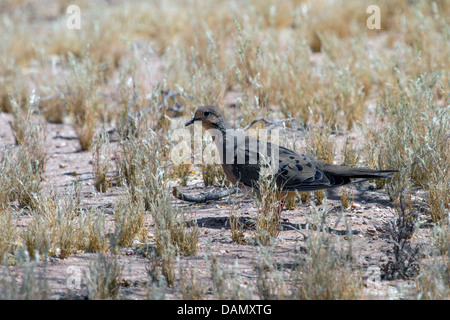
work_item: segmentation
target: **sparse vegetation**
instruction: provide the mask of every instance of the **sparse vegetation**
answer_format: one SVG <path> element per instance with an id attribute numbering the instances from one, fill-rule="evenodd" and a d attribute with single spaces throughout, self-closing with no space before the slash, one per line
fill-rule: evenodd
<path id="1" fill-rule="evenodd" d="M 119 295 L 122 267 L 115 256 L 106 254 L 99 252 L 96 259 L 92 261 L 89 270 L 85 275 L 87 280 L 88 295 L 89 299 L 96 300 L 101 300 L 114 299 Z"/>
<path id="2" fill-rule="evenodd" d="M 284 204 L 284 199 L 280 197 L 280 193 L 273 175 L 268 172 L 265 174 L 260 171 L 260 177 L 257 184 L 258 184 L 259 193 L 256 197 L 257 214 L 255 226 L 255 238 L 257 242 L 262 245 L 267 245 L 272 244 L 279 234 L 280 232 L 281 214 Z"/>
<path id="3" fill-rule="evenodd" d="M 110 158 L 110 154 L 109 137 L 107 133 L 103 131 L 101 134 L 96 137 L 93 144 L 94 146 L 93 155 L 94 159 L 93 163 L 93 167 L 95 179 L 95 186 L 97 191 L 102 192 L 106 192 L 110 184 L 110 181 L 107 176 L 110 166 L 111 159 Z"/>
<path id="4" fill-rule="evenodd" d="M 231 213 L 229 217 L 229 222 L 231 234 L 231 238 L 233 242 L 239 243 L 243 243 L 245 238 L 244 230 L 245 226 L 245 225 L 238 213 L 237 205 L 235 199 L 232 200 L 234 200 L 232 204 Z"/>
<path id="5" fill-rule="evenodd" d="M 364 270 L 373 265 L 381 268 L 380 297 L 387 297 L 390 280 L 414 284 L 403 298 L 444 299 L 450 298 L 448 233 L 450 204 L 449 25 L 450 8 L 446 1 L 402 0 L 393 5 L 388 1 L 300 0 L 163 1 L 77 1 L 83 21 L 80 29 L 67 29 L 67 0 L 51 1 L 10 0 L 0 3 L 0 264 L 0 299 L 34 299 L 69 298 L 110 299 L 137 297 L 152 299 L 356 299 L 369 297 Z M 240 194 L 226 200 L 192 204 L 174 198 L 169 190 L 176 185 L 194 194 L 228 186 L 221 165 L 208 163 L 173 164 L 173 137 L 199 105 L 219 105 L 235 128 L 242 128 L 261 116 L 272 119 L 284 119 L 282 145 L 328 162 L 379 169 L 399 169 L 392 177 L 329 191 L 304 192 L 284 204 L 269 176 L 261 177 L 259 198 Z M 63 293 L 68 275 L 62 266 L 81 264 L 86 260 L 80 280 L 82 289 Z M 381 29 L 367 29 L 367 6 L 375 4 L 381 8 Z M 134 277 L 142 271 L 141 278 L 130 280 L 123 263 L 136 263 Z M 279 128 L 278 124 L 259 121 L 251 128 Z M 203 148 L 216 147 L 198 139 Z"/>
<path id="6" fill-rule="evenodd" d="M 4 265 L 0 271 L 1 276 L 0 285 L 0 299 L 5 300 L 45 300 L 50 298 L 50 290 L 48 281 L 45 277 L 47 262 L 42 263 L 37 260 L 33 259 L 23 250 L 15 250 L 14 259 L 17 265 L 16 271 L 10 266 Z"/>
<path id="7" fill-rule="evenodd" d="M 300 299 L 325 300 L 341 300 L 356 299 L 359 297 L 362 287 L 362 282 L 361 273 L 351 267 L 351 259 L 344 250 L 328 245 L 326 240 L 321 236 L 311 236 L 307 241 L 307 248 L 308 252 L 304 261 L 300 262 L 298 270 L 294 271 L 293 282 L 295 283 L 294 298 Z M 298 257 L 302 260 L 302 255 Z"/>

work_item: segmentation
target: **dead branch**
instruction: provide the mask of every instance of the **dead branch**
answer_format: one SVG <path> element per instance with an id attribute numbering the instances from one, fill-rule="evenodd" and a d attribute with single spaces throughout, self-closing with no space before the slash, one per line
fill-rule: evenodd
<path id="1" fill-rule="evenodd" d="M 209 193 L 198 195 L 187 195 L 181 192 L 176 188 L 178 187 L 173 187 L 173 189 L 172 194 L 177 198 L 184 201 L 199 203 L 203 203 L 209 201 L 215 201 L 219 200 L 223 198 L 239 192 L 239 188 L 226 189 L 226 190 L 220 192 L 214 193 Z"/>
<path id="2" fill-rule="evenodd" d="M 181 96 L 187 98 L 196 100 L 194 99 L 196 98 L 188 94 L 182 93 L 168 89 L 169 90 L 161 90 L 161 92 L 164 96 L 162 102 L 157 108 L 159 110 L 165 107 L 170 111 L 180 114 L 184 112 L 184 106 L 178 101 L 177 96 Z M 175 107 L 173 107 L 167 106 L 167 101 L 170 99 L 174 103 Z"/>

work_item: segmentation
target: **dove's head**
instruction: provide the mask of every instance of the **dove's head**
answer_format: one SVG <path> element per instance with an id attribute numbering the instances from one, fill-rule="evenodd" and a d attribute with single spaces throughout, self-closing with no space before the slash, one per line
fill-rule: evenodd
<path id="1" fill-rule="evenodd" d="M 202 106 L 197 109 L 193 117 L 190 121 L 185 124 L 186 127 L 192 124 L 196 121 L 201 121 L 203 129 L 207 130 L 210 129 L 226 129 L 230 128 L 225 118 L 224 114 L 222 110 L 216 106 Z"/>

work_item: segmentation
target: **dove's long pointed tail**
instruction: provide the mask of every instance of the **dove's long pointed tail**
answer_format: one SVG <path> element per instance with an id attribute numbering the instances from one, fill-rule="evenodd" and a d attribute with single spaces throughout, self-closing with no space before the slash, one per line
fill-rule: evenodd
<path id="1" fill-rule="evenodd" d="M 338 175 L 345 177 L 354 178 L 376 179 L 385 178 L 391 178 L 393 173 L 398 172 L 398 170 L 375 170 L 360 168 L 352 168 L 342 167 L 337 170 L 325 170 L 325 172 Z"/>
<path id="2" fill-rule="evenodd" d="M 316 163 L 317 167 L 321 170 L 330 181 L 330 187 L 335 186 L 344 185 L 352 182 L 352 179 L 361 179 L 363 180 L 353 181 L 354 182 L 360 182 L 374 179 L 391 178 L 393 173 L 398 172 L 398 170 L 375 170 L 363 168 L 353 168 L 344 166 L 334 165 L 322 162 Z"/>
<path id="3" fill-rule="evenodd" d="M 315 164 L 317 168 L 327 174 L 349 178 L 358 178 L 373 179 L 388 178 L 392 177 L 392 173 L 398 172 L 398 170 L 376 170 L 364 168 L 355 168 L 337 165 L 334 165 L 319 161 L 318 160 Z"/>

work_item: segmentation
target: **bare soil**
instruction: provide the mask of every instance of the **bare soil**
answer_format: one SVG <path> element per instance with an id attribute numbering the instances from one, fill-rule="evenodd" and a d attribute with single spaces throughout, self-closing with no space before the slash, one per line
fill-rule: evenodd
<path id="1" fill-rule="evenodd" d="M 356 184 L 351 187 L 352 208 L 345 210 L 341 208 L 340 189 L 327 190 L 327 216 L 326 221 L 331 238 L 344 243 L 349 241 L 349 236 L 346 230 L 344 215 L 352 231 L 351 238 L 354 251 L 359 258 L 357 262 L 365 270 L 371 266 L 382 267 L 392 258 L 392 247 L 386 229 L 387 225 L 395 216 L 393 206 L 384 190 L 376 190 L 373 183 L 368 182 L 361 184 Z M 173 203 L 188 213 L 190 218 L 196 220 L 200 229 L 200 241 L 198 253 L 194 256 L 181 258 L 182 264 L 194 266 L 197 271 L 196 275 L 207 281 L 210 277 L 210 265 L 204 258 L 208 242 L 222 263 L 233 264 L 237 261 L 244 285 L 251 280 L 251 276 L 256 274 L 255 267 L 257 260 L 257 247 L 252 239 L 254 232 L 250 224 L 245 233 L 246 242 L 241 244 L 232 243 L 229 220 L 231 205 L 228 199 L 200 204 L 184 202 L 173 197 Z M 82 191 L 83 207 L 99 207 L 109 220 L 113 221 L 114 206 L 120 196 L 124 191 L 122 187 L 113 186 L 105 193 L 96 192 L 93 181 L 92 152 L 80 152 L 80 146 L 73 129 L 70 124 L 57 124 L 47 123 L 47 135 L 46 144 L 48 155 L 44 187 L 62 190 L 70 188 L 76 180 L 82 181 Z M 42 263 L 42 269 L 52 290 L 52 298 L 61 299 L 85 299 L 87 295 L 86 287 L 68 290 L 68 282 L 74 271 L 79 272 L 87 270 L 96 253 L 76 253 L 65 259 L 51 257 L 46 263 Z M 283 210 L 282 217 L 284 227 L 273 250 L 276 261 L 287 266 L 294 261 L 293 253 L 304 246 L 303 236 L 288 226 L 304 231 L 306 220 L 305 216 L 311 209 L 313 202 L 298 205 L 294 210 Z M 148 261 L 142 254 L 142 248 L 134 246 L 121 250 L 118 256 L 123 268 L 123 279 L 119 297 L 127 299 L 145 299 L 148 280 L 146 269 Z M 406 281 L 381 281 L 376 283 L 368 282 L 361 298 L 367 299 L 406 298 L 412 293 L 412 285 Z M 12 115 L 1 113 L 0 118 L 0 144 L 6 146 L 14 144 L 14 138 L 8 122 L 12 119 Z M 195 170 L 186 187 L 179 187 L 182 192 L 193 194 L 210 191 L 215 188 L 204 188 L 199 174 L 200 170 Z M 256 211 L 253 199 L 249 197 L 242 197 L 238 213 L 247 222 L 256 217 Z M 169 289 L 166 298 L 180 298 L 177 289 Z M 417 242 L 426 233 L 426 229 L 419 229 L 412 241 Z M 17 222 L 21 227 L 26 228 L 27 217 L 24 213 Z M 150 234 L 154 228 L 149 216 Z M 113 151 L 117 145 L 113 142 L 111 146 Z M 110 162 L 114 164 L 114 151 Z M 178 186 L 178 181 L 173 181 L 174 186 Z M 343 137 L 338 137 L 338 141 L 342 142 Z M 322 205 L 316 205 L 320 211 Z"/>

